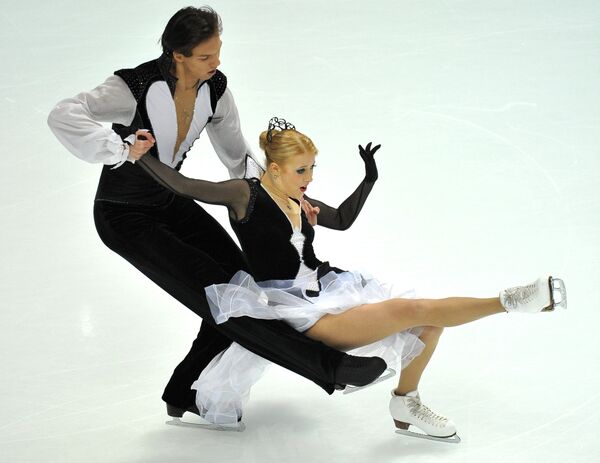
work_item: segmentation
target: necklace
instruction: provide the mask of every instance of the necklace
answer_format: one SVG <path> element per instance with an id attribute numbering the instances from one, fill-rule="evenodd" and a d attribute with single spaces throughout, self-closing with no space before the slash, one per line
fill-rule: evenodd
<path id="1" fill-rule="evenodd" d="M 175 98 L 176 107 L 180 110 L 186 123 L 190 121 L 193 116 L 195 107 L 195 99 L 187 98 L 181 98 L 176 95 Z"/>
<path id="2" fill-rule="evenodd" d="M 174 98 L 176 106 L 181 112 L 186 124 L 189 123 L 193 116 L 194 112 L 198 85 L 195 85 L 193 88 L 176 91 L 175 92 Z"/>
<path id="3" fill-rule="evenodd" d="M 289 201 L 289 197 L 287 195 L 283 196 L 280 194 L 273 191 L 269 188 L 263 183 L 262 184 L 271 195 L 274 196 L 280 200 L 285 202 L 285 206 L 289 211 L 293 211 Z"/>

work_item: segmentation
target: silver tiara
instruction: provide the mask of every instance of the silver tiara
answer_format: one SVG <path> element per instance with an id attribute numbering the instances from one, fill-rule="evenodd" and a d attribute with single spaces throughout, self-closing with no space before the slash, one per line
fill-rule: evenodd
<path id="1" fill-rule="evenodd" d="M 272 141 L 273 131 L 277 129 L 281 130 L 296 130 L 294 125 L 286 121 L 285 119 L 276 117 L 272 117 L 269 122 L 268 126 L 267 137 L 268 142 L 271 143 Z"/>

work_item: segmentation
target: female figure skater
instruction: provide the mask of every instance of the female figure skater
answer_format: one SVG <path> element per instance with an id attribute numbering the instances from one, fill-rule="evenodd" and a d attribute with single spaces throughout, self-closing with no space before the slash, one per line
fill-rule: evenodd
<path id="1" fill-rule="evenodd" d="M 266 154 L 267 170 L 260 179 L 237 179 L 216 183 L 188 178 L 150 156 L 144 156 L 139 162 L 146 171 L 164 186 L 178 194 L 208 203 L 224 205 L 228 208 L 232 226 L 246 255 L 253 277 L 240 270 L 229 283 L 209 286 L 206 290 L 212 314 L 218 324 L 232 317 L 248 316 L 256 318 L 282 319 L 307 336 L 340 350 L 380 356 L 391 366 L 399 365 L 402 370 L 398 385 L 391 393 L 389 409 L 399 433 L 453 442 L 459 441 L 454 423 L 423 405 L 417 391 L 420 378 L 434 351 L 443 328 L 460 325 L 491 315 L 506 312 L 539 312 L 553 310 L 556 305 L 566 306 L 566 292 L 562 280 L 545 276 L 528 285 L 502 290 L 499 297 L 483 298 L 452 297 L 438 300 L 394 297 L 387 286 L 356 272 L 343 271 L 317 259 L 312 248 L 315 216 L 318 212 L 318 225 L 343 230 L 356 218 L 378 175 L 373 155 L 380 147 L 358 146 L 367 174 L 356 190 L 337 209 L 304 195 L 312 180 L 317 150 L 312 141 L 282 119 L 273 118 L 260 137 L 260 145 Z M 208 366 L 193 387 L 197 390 L 197 403 L 205 418 L 214 423 L 237 423 L 241 418 L 240 396 L 244 396 L 260 374 L 262 367 L 249 368 L 264 361 L 234 343 Z M 413 433 L 407 429 L 413 424 L 427 435 Z M 230 390 L 224 392 L 222 384 L 227 383 Z M 561 295 L 555 302 L 555 292 Z"/>

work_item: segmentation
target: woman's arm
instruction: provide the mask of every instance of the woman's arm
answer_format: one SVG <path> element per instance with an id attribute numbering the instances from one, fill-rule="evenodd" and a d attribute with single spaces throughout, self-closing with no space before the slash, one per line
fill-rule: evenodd
<path id="1" fill-rule="evenodd" d="M 144 155 L 137 163 L 151 176 L 162 185 L 178 195 L 210 204 L 222 205 L 228 207 L 230 215 L 234 220 L 240 220 L 245 217 L 250 196 L 250 186 L 247 180 L 237 179 L 216 183 L 203 180 L 188 178 L 150 155 Z"/>
<path id="2" fill-rule="evenodd" d="M 371 142 L 364 148 L 359 145 L 359 152 L 365 163 L 365 168 L 366 172 L 365 177 L 354 192 L 336 209 L 318 200 L 305 196 L 305 199 L 314 207 L 319 208 L 317 219 L 317 224 L 329 228 L 339 230 L 345 230 L 353 224 L 361 210 L 374 184 L 378 177 L 377 167 L 374 159 L 374 155 L 381 145 L 371 148 Z"/>

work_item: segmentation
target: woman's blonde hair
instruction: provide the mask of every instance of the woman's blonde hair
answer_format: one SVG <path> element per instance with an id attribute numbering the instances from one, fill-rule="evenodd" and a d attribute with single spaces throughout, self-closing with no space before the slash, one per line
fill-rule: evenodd
<path id="1" fill-rule="evenodd" d="M 300 155 L 308 153 L 317 155 L 318 151 L 310 138 L 296 130 L 289 129 L 285 130 L 272 130 L 270 142 L 267 137 L 268 131 L 262 132 L 259 138 L 259 142 L 260 148 L 264 151 L 266 156 L 267 166 L 272 162 L 280 164 L 288 160 L 295 155 Z"/>

